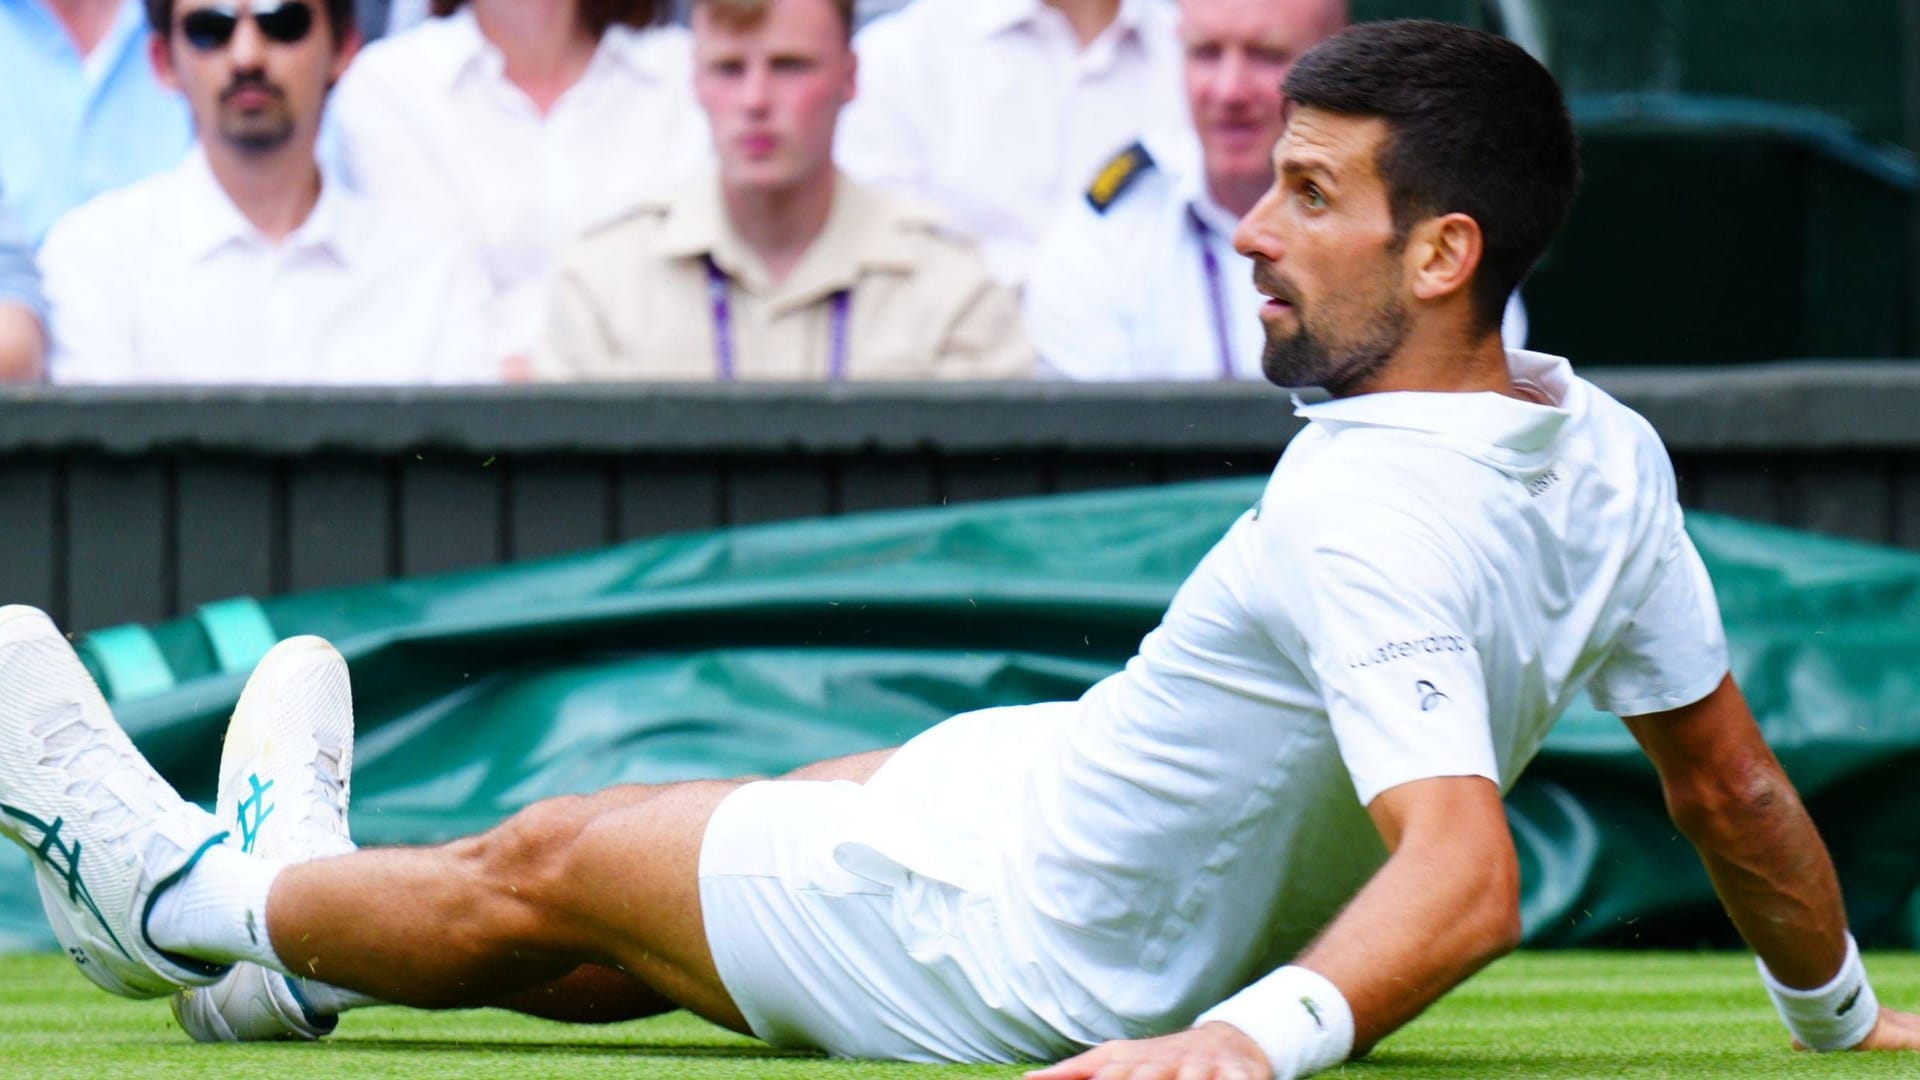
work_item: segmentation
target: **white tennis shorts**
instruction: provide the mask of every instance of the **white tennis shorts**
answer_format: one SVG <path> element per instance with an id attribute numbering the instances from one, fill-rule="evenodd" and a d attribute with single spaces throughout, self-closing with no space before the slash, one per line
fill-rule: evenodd
<path id="1" fill-rule="evenodd" d="M 818 1048 L 835 1056 L 930 1062 L 1054 1061 L 1083 1049 L 1025 1006 L 1042 989 L 1019 982 L 1025 975 L 1000 944 L 995 906 L 982 895 L 896 867 L 876 871 L 856 858 L 845 859 L 864 873 L 851 872 L 836 855 L 878 806 L 861 785 L 850 782 L 767 781 L 744 785 L 719 804 L 706 831 L 700 859 L 700 890 L 707 937 L 722 981 L 757 1036 L 777 1046 Z"/>

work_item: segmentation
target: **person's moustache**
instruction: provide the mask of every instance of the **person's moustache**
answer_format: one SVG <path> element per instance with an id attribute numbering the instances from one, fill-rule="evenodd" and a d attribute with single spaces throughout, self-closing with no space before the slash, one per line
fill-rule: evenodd
<path id="1" fill-rule="evenodd" d="M 1293 287 L 1276 273 L 1268 262 L 1254 261 L 1253 277 L 1257 290 L 1266 295 L 1298 307 L 1297 296 Z"/>
<path id="2" fill-rule="evenodd" d="M 278 100 L 284 100 L 284 94 L 281 89 L 268 82 L 262 73 L 243 73 L 235 76 L 220 96 L 220 101 L 225 102 L 243 90 L 251 88 L 264 90 Z"/>

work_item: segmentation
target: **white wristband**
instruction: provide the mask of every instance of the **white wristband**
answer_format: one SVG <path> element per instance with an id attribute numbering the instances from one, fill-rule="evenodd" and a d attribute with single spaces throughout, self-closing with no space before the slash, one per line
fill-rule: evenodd
<path id="1" fill-rule="evenodd" d="M 1195 1027 L 1212 1022 L 1226 1022 L 1248 1035 L 1265 1053 L 1276 1080 L 1298 1080 L 1343 1062 L 1351 1052 L 1355 1031 L 1351 1007 L 1339 989 L 1322 975 L 1301 966 L 1290 965 L 1279 968 L 1201 1015 L 1193 1022 Z"/>
<path id="2" fill-rule="evenodd" d="M 1769 995 L 1786 1025 L 1795 1038 L 1812 1050 L 1827 1051 L 1850 1049 L 1866 1038 L 1878 1021 L 1880 1011 L 1876 996 L 1867 977 L 1855 940 L 1849 932 L 1846 957 L 1838 974 L 1824 986 L 1804 990 L 1787 987 L 1775 978 L 1762 959 L 1756 958 L 1761 976 Z"/>

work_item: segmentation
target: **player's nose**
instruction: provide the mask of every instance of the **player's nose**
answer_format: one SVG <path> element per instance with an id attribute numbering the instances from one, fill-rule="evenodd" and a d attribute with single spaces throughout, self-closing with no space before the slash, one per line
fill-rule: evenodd
<path id="1" fill-rule="evenodd" d="M 1279 262 L 1284 250 L 1277 227 L 1280 193 L 1279 186 L 1275 185 L 1239 220 L 1233 235 L 1235 251 L 1248 258 L 1260 257 L 1272 262 Z"/>

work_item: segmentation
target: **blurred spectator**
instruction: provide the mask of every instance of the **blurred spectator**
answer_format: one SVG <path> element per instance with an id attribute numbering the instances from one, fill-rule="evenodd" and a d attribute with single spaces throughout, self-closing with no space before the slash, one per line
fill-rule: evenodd
<path id="1" fill-rule="evenodd" d="M 1263 332 L 1258 311 L 1265 298 L 1253 288 L 1250 263 L 1233 250 L 1232 235 L 1237 222 L 1273 184 L 1271 152 L 1284 127 L 1280 86 L 1294 59 L 1346 23 L 1346 0 L 1181 0 L 1179 32 L 1184 50 L 1184 82 L 1190 122 L 1150 136 L 1112 159 L 1043 239 L 1035 258 L 1025 297 L 1026 323 L 1048 370 L 1080 380 L 1260 378 Z"/>
<path id="2" fill-rule="evenodd" d="M 42 375 L 45 347 L 44 323 L 45 307 L 31 248 L 16 224 L 8 214 L 4 202 L 0 202 L 0 382 L 37 381 Z"/>
<path id="3" fill-rule="evenodd" d="M 1273 186 L 1272 150 L 1284 127 L 1281 85 L 1295 58 L 1347 22 L 1347 0 L 1181 0 L 1179 33 L 1185 50 L 1184 77 L 1190 123 L 1150 136 L 1119 154 L 1100 171 L 1083 197 L 1065 210 L 1039 246 L 1025 294 L 1025 320 L 1046 372 L 1088 381 L 1262 379 L 1263 331 L 1258 312 L 1266 298 L 1253 289 L 1250 263 L 1233 249 L 1236 222 Z M 1516 347 L 1524 342 L 1524 317 L 1515 298 L 1502 333 Z"/>
<path id="4" fill-rule="evenodd" d="M 370 203 L 327 177 L 315 162 L 314 147 L 327 90 L 344 71 L 358 44 L 350 0 L 289 0 L 238 8 L 197 0 L 152 0 L 155 68 L 186 97 L 204 142 L 177 168 L 94 200 L 60 220 L 41 249 L 52 331 L 51 375 L 56 382 L 225 383 L 397 383 L 497 378 L 498 366 L 482 363 L 487 280 L 450 225 L 433 231 L 418 214 Z"/>
<path id="5" fill-rule="evenodd" d="M 0 4 L 0 128 L 0 185 L 25 236 L 36 243 L 60 214 L 99 193 L 138 180 L 179 162 L 193 139 L 185 107 L 158 83 L 147 57 L 148 34 L 140 0 L 3 0 Z"/>
<path id="6" fill-rule="evenodd" d="M 1061 209 L 1079 195 L 1103 161 L 1148 131 L 1174 128 L 1183 123 L 1176 13 L 1166 0 L 919 0 L 873 22 L 857 38 L 862 94 L 847 114 L 838 150 L 844 170 L 864 182 L 923 199 L 946 211 L 955 226 L 978 240 L 996 275 L 1012 285 L 1024 282 L 1034 245 Z"/>
<path id="7" fill-rule="evenodd" d="M 378 198 L 451 209 L 463 219 L 506 306 L 501 319 L 510 350 L 527 350 L 537 338 L 545 308 L 544 288 L 559 249 L 589 228 L 633 210 L 645 196 L 662 192 L 705 171 L 709 136 L 691 96 L 688 36 L 682 27 L 655 26 L 670 5 L 658 0 L 433 0 L 436 19 L 371 45 L 338 87 L 331 118 L 349 183 Z"/>
<path id="8" fill-rule="evenodd" d="M 852 0 L 696 0 L 693 16 L 697 94 L 713 129 L 720 174 L 591 234 L 563 258 L 541 374 L 550 377 L 673 379 L 1005 378 L 1027 376 L 1032 364 L 1012 293 L 994 282 L 969 241 L 943 230 L 935 214 L 863 187 L 836 171 L 832 151 L 838 114 L 855 92 L 855 60 L 848 42 Z"/>

